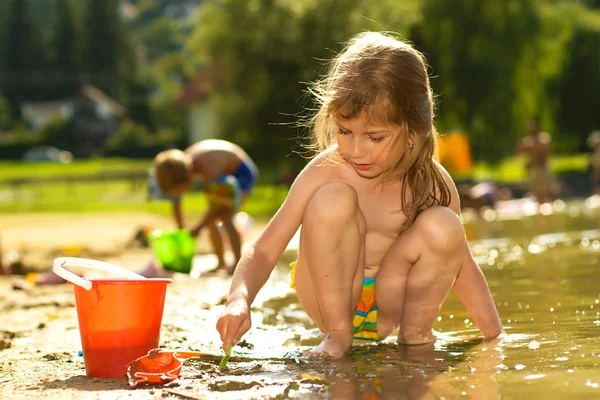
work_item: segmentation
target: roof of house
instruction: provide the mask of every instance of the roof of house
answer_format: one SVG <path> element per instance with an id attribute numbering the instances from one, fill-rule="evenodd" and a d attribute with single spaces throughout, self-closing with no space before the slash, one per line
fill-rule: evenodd
<path id="1" fill-rule="evenodd" d="M 35 124 L 42 124 L 54 115 L 60 115 L 64 118 L 70 118 L 74 109 L 76 101 L 74 97 L 45 101 L 29 102 L 25 101 L 20 104 L 21 112 L 25 118 Z M 127 114 L 127 110 L 117 102 L 99 89 L 90 85 L 83 85 L 78 92 L 78 93 L 99 107 L 106 116 L 111 115 L 118 117 L 122 117 Z"/>
<path id="2" fill-rule="evenodd" d="M 97 104 L 101 104 L 108 108 L 112 113 L 117 116 L 122 117 L 127 114 L 127 110 L 114 100 L 106 94 L 99 89 L 93 86 L 89 85 L 84 85 L 81 90 L 81 93 L 86 97 L 92 101 Z"/>

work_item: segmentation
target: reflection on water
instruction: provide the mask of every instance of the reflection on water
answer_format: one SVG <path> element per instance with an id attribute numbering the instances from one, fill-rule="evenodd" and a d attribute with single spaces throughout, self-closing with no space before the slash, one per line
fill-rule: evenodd
<path id="1" fill-rule="evenodd" d="M 438 342 L 428 346 L 398 346 L 391 337 L 384 344 L 354 347 L 350 357 L 334 362 L 318 362 L 311 366 L 314 373 L 322 375 L 328 382 L 327 389 L 322 398 L 357 399 L 377 399 L 466 398 L 481 399 L 522 398 L 600 398 L 600 198 L 593 197 L 586 201 L 556 202 L 543 208 L 523 202 L 502 207 L 482 217 L 465 215 L 465 226 L 474 256 L 484 270 L 507 333 L 506 337 L 487 342 L 477 338 L 479 334 L 458 298 L 452 294 L 440 312 L 435 328 L 441 333 Z M 296 332 L 284 345 L 293 349 L 318 342 L 318 336 L 301 310 L 294 295 L 289 294 L 280 299 L 265 303 L 262 308 L 263 323 Z"/>

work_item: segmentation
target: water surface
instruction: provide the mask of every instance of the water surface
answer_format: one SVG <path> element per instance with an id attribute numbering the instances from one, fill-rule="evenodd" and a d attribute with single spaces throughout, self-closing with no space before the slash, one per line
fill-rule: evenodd
<path id="1" fill-rule="evenodd" d="M 490 210 L 479 217 L 467 212 L 464 217 L 466 230 L 474 256 L 484 271 L 507 333 L 507 338 L 487 342 L 480 339 L 479 333 L 458 298 L 452 294 L 443 307 L 434 328 L 440 332 L 440 340 L 429 346 L 398 346 L 393 337 L 381 345 L 355 347 L 350 357 L 340 361 L 315 363 L 308 368 L 327 381 L 327 390 L 322 394 L 323 398 L 407 399 L 434 398 L 516 399 L 521 398 L 600 398 L 600 229 L 600 202 L 596 197 L 583 201 L 557 202 L 539 209 L 527 202 L 508 203 L 495 212 Z M 283 344 L 293 352 L 295 345 L 310 346 L 320 340 L 298 305 L 294 295 L 289 293 L 277 299 L 266 300 L 259 313 L 264 327 L 276 327 L 281 332 L 296 332 Z M 280 277 L 284 280 L 286 266 L 281 266 Z M 273 336 L 263 335 L 266 340 L 275 340 Z"/>

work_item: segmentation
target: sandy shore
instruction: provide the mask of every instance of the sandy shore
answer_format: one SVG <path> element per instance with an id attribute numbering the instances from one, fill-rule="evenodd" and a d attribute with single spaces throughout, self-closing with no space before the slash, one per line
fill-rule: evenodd
<path id="1" fill-rule="evenodd" d="M 186 360 L 179 379 L 165 386 L 130 389 L 125 377 L 113 379 L 86 377 L 83 359 L 79 354 L 81 343 L 73 290 L 70 284 L 38 287 L 27 284 L 23 276 L 0 276 L 0 399 L 52 399 L 189 398 L 324 398 L 326 381 L 320 378 L 324 371 L 320 365 L 311 366 L 298 359 L 303 344 L 314 342 L 317 337 L 311 327 L 290 329 L 281 324 L 284 315 L 296 321 L 306 317 L 298 313 L 295 295 L 288 286 L 286 268 L 275 269 L 273 276 L 255 303 L 253 321 L 256 327 L 247 336 L 243 347 L 237 346 L 227 371 L 218 371 L 221 343 L 214 326 L 229 288 L 230 279 L 221 277 L 193 279 L 186 275 L 175 275 L 168 288 L 161 332 L 161 347 L 201 351 L 215 354 L 214 358 Z M 132 270 L 139 270 L 153 259 L 151 249 L 128 245 L 139 226 L 171 227 L 168 219 L 145 214 L 103 214 L 82 216 L 65 214 L 3 215 L 2 228 L 4 254 L 17 252 L 26 269 L 42 272 L 49 268 L 53 259 L 67 252 L 114 263 Z M 195 271 L 209 270 L 216 261 L 205 238 L 199 238 L 198 247 L 201 254 L 195 258 Z M 258 233 L 260 227 L 255 226 L 245 240 Z M 306 371 L 311 371 L 316 378 L 306 379 Z"/>

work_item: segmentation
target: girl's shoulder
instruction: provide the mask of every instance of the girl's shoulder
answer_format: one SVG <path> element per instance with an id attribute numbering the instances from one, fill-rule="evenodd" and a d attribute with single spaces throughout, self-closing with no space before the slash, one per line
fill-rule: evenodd
<path id="1" fill-rule="evenodd" d="M 297 181 L 307 183 L 322 184 L 332 180 L 340 175 L 342 170 L 346 167 L 345 163 L 337 150 L 337 146 L 333 146 L 316 155 L 313 159 L 311 159 L 298 176 Z"/>
<path id="2" fill-rule="evenodd" d="M 334 145 L 323 151 L 310 160 L 305 169 L 320 169 L 329 170 L 339 168 L 343 163 L 343 159 L 338 150 L 337 145 Z"/>

